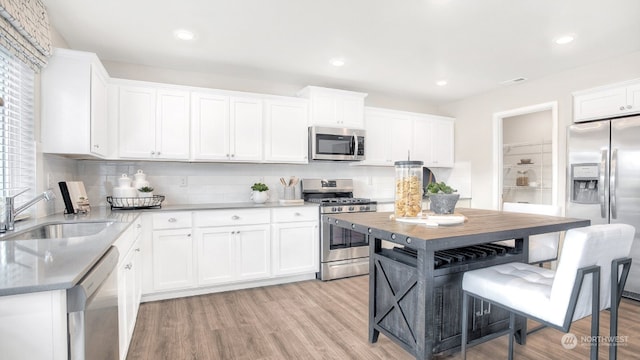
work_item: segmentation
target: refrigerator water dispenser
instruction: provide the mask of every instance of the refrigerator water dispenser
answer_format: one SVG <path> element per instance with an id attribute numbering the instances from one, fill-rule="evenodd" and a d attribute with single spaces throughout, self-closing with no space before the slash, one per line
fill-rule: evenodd
<path id="1" fill-rule="evenodd" d="M 580 164 L 571 164 L 571 184 L 572 188 L 571 193 L 571 201 L 576 203 L 587 204 L 595 204 L 599 203 L 598 193 L 599 171 L 599 164 L 595 163 L 584 163 Z"/>

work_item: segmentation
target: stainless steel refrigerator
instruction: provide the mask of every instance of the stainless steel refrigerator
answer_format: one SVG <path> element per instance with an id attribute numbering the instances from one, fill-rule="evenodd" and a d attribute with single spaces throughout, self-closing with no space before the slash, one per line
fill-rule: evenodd
<path id="1" fill-rule="evenodd" d="M 622 118 L 596 121 L 571 125 L 568 131 L 568 187 L 567 216 L 590 219 L 592 224 L 625 223 L 635 226 L 636 233 L 631 253 L 633 259 L 629 276 L 625 287 L 624 296 L 640 301 L 640 115 Z"/>

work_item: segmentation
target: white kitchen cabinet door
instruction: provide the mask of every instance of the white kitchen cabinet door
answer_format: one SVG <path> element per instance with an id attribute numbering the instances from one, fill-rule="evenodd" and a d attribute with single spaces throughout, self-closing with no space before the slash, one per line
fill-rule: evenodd
<path id="1" fill-rule="evenodd" d="M 308 138 L 307 115 L 308 109 L 307 102 L 296 98 L 297 101 L 291 100 L 269 100 L 265 101 L 265 129 L 264 127 L 265 142 L 264 160 L 268 162 L 291 163 L 308 163 Z"/>
<path id="2" fill-rule="evenodd" d="M 0 296 L 0 347 L 1 351 L 0 358 L 8 360 L 36 359 L 49 360 L 68 360 L 67 339 L 66 292 L 63 290 L 56 290 L 14 295 Z"/>
<path id="3" fill-rule="evenodd" d="M 54 49 L 53 55 L 49 60 L 47 67 L 41 72 L 41 115 L 42 151 L 46 153 L 81 155 L 87 155 L 93 157 L 105 157 L 109 155 L 107 136 L 108 132 L 107 109 L 107 86 L 108 74 L 95 54 L 67 49 Z"/>
<path id="4" fill-rule="evenodd" d="M 227 160 L 230 155 L 230 137 L 229 96 L 209 93 L 194 92 L 191 96 L 192 100 L 192 111 L 191 118 L 192 134 L 191 138 L 192 150 L 192 158 L 195 160 Z"/>
<path id="5" fill-rule="evenodd" d="M 118 273 L 119 331 L 120 359 L 124 360 L 126 357 L 136 321 L 140 301 L 141 287 L 141 266 L 140 239 L 136 239 L 130 250 L 118 265 Z"/>
<path id="6" fill-rule="evenodd" d="M 356 128 L 360 129 L 364 128 L 364 99 L 368 94 L 349 91 L 311 86 L 307 86 L 298 93 L 299 96 L 309 99 L 310 105 L 309 115 L 310 113 L 309 125 L 316 126 L 341 127 Z"/>
<path id="7" fill-rule="evenodd" d="M 230 161 L 262 161 L 262 121 L 263 117 L 262 106 L 262 99 L 255 97 L 230 97 L 230 138 L 231 144 Z"/>
<path id="8" fill-rule="evenodd" d="M 271 277 L 271 267 L 270 238 L 269 225 L 249 225 L 247 226 L 238 227 L 235 233 L 238 258 L 237 259 L 238 271 L 237 275 L 239 280 L 257 279 Z"/>
<path id="9" fill-rule="evenodd" d="M 164 290 L 170 290 L 191 287 L 194 285 L 194 268 L 193 241 L 191 234 L 191 229 L 178 229 L 174 230 L 169 230 L 153 231 L 152 249 L 151 253 L 153 264 L 153 285 L 155 291 Z"/>
<path id="10" fill-rule="evenodd" d="M 627 103 L 626 109 L 631 113 L 636 113 L 640 112 L 640 83 L 635 85 L 631 85 L 627 87 L 627 100 L 626 105 Z"/>
<path id="11" fill-rule="evenodd" d="M 118 112 L 119 154 L 119 158 L 126 158 L 147 159 L 155 157 L 156 139 L 156 92 L 154 88 L 135 86 L 119 86 L 119 93 Z"/>
<path id="12" fill-rule="evenodd" d="M 272 237 L 273 269 L 274 275 L 289 275 L 318 272 L 319 270 L 319 245 L 318 240 L 319 236 L 318 221 L 308 221 L 306 222 L 278 223 L 272 225 Z"/>
<path id="13" fill-rule="evenodd" d="M 409 159 L 413 160 L 416 159 L 412 152 L 413 128 L 413 120 L 406 116 L 401 115 L 391 116 L 387 134 L 390 129 L 390 136 L 387 140 L 391 142 L 391 165 L 397 161 L 405 161 Z"/>
<path id="14" fill-rule="evenodd" d="M 156 136 L 155 158 L 161 159 L 186 160 L 189 158 L 190 138 L 190 108 L 189 93 L 186 91 L 159 89 L 157 92 L 157 117 L 155 130 Z"/>
<path id="15" fill-rule="evenodd" d="M 108 107 L 107 102 L 108 94 L 107 87 L 108 77 L 99 64 L 92 64 L 91 71 L 91 109 L 90 124 L 91 152 L 105 158 L 108 154 Z"/>
<path id="16" fill-rule="evenodd" d="M 209 228 L 200 228 L 195 231 L 197 246 L 198 282 L 198 286 L 225 283 L 235 280 L 236 249 L 235 248 L 235 228 L 229 227 L 213 227 Z"/>
<path id="17" fill-rule="evenodd" d="M 577 96 L 574 99 L 574 118 L 576 121 L 603 118 L 623 112 L 627 101 L 627 93 L 625 87 L 620 87 L 618 88 L 612 88 Z M 621 105 L 623 109 L 620 109 Z"/>
<path id="18" fill-rule="evenodd" d="M 432 150 L 432 158 L 430 163 L 425 163 L 425 166 L 440 167 L 454 167 L 454 120 L 436 119 L 432 119 L 432 134 L 431 138 Z"/>
<path id="19" fill-rule="evenodd" d="M 365 129 L 366 133 L 365 138 L 365 163 L 369 165 L 393 165 L 393 162 L 391 158 L 391 141 L 389 141 L 389 129 L 391 128 L 390 117 L 383 112 L 367 108 L 365 111 Z"/>
<path id="20" fill-rule="evenodd" d="M 425 165 L 427 164 L 431 164 L 433 159 L 432 150 L 433 125 L 430 119 L 426 117 L 413 117 L 413 132 L 412 136 L 413 142 L 413 150 L 411 156 L 411 160 L 423 161 Z"/>
<path id="21" fill-rule="evenodd" d="M 337 104 L 337 109 L 338 121 L 341 126 L 352 128 L 360 129 L 364 128 L 364 97 L 347 96 L 338 99 Z"/>

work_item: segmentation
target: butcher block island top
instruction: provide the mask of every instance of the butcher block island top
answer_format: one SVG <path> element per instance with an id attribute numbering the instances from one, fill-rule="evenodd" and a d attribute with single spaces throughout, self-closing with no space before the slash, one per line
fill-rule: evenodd
<path id="1" fill-rule="evenodd" d="M 457 208 L 455 213 L 467 217 L 463 223 L 436 227 L 397 221 L 388 213 L 346 213 L 323 216 L 322 222 L 368 235 L 370 247 L 369 302 L 369 342 L 376 342 L 380 332 L 419 359 L 429 359 L 459 351 L 461 341 L 462 277 L 465 271 L 516 261 L 525 262 L 528 258 L 529 236 L 544 233 L 561 231 L 591 225 L 589 220 L 488 210 Z M 470 341 L 508 328 L 508 312 L 479 299 L 473 303 L 474 320 L 468 337 Z M 519 342 L 524 344 L 526 335 L 526 320 L 519 318 L 516 325 Z M 489 243 L 515 238 L 515 247 L 503 250 Z M 394 248 L 382 247 L 382 240 L 393 242 Z M 460 254 L 476 254 L 467 258 Z M 456 260 L 442 261 L 447 258 Z"/>

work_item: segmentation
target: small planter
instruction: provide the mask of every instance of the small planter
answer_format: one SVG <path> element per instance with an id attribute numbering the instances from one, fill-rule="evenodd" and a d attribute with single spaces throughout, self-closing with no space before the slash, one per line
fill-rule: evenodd
<path id="1" fill-rule="evenodd" d="M 138 191 L 138 197 L 143 198 L 148 198 L 153 197 L 153 192 L 144 192 Z"/>
<path id="2" fill-rule="evenodd" d="M 437 214 L 453 214 L 456 204 L 459 199 L 460 195 L 458 194 L 427 194 L 430 201 L 430 210 Z"/>
<path id="3" fill-rule="evenodd" d="M 254 201 L 254 203 L 259 204 L 265 203 L 268 200 L 269 196 L 267 192 L 265 191 L 252 191 L 252 193 L 250 199 Z"/>

